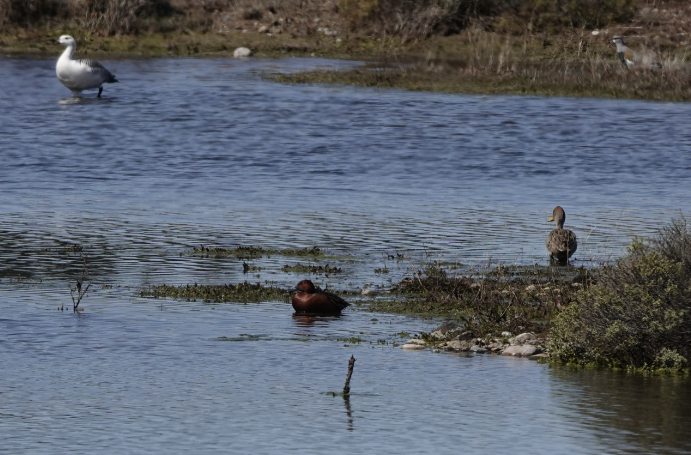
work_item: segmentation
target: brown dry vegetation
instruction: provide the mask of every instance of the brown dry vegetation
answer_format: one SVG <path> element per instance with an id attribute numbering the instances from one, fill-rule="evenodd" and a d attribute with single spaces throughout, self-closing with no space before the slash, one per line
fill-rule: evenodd
<path id="1" fill-rule="evenodd" d="M 418 270 L 413 270 L 413 276 L 402 280 L 390 293 L 402 296 L 401 300 L 376 300 L 369 306 L 373 310 L 406 313 L 430 314 L 461 322 L 476 336 L 483 337 L 492 334 L 497 335 L 505 331 L 516 333 L 523 331 L 545 332 L 549 330 L 549 322 L 560 309 L 570 304 L 578 290 L 591 285 L 592 279 L 586 270 L 566 268 L 522 267 L 499 267 L 491 271 L 479 272 L 457 275 L 446 270 L 438 264 L 431 263 Z"/>

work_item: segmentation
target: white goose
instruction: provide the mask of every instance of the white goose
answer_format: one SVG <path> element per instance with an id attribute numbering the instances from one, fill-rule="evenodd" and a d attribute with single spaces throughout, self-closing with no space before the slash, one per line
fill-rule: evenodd
<path id="1" fill-rule="evenodd" d="M 118 82 L 113 74 L 99 63 L 93 60 L 87 59 L 72 59 L 76 49 L 76 41 L 70 36 L 63 34 L 55 44 L 62 44 L 67 47 L 58 60 L 56 66 L 56 74 L 60 82 L 66 87 L 72 91 L 74 95 L 84 90 L 98 88 L 99 90 L 97 97 L 100 97 L 103 90 L 102 83 L 113 83 Z"/>

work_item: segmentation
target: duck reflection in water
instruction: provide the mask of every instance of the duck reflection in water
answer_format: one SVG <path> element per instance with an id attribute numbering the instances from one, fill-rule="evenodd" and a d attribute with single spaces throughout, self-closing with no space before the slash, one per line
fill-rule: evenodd
<path id="1" fill-rule="evenodd" d="M 297 315 L 340 315 L 342 310 L 347 307 L 349 303 L 335 294 L 324 291 L 318 288 L 309 280 L 302 280 L 297 285 L 295 289 L 297 293 L 292 296 L 292 305 Z"/>

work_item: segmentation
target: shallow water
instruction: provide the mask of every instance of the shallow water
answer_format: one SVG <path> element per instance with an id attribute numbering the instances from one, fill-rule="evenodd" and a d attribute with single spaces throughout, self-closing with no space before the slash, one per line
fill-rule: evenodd
<path id="1" fill-rule="evenodd" d="M 343 273 L 310 277 L 321 284 L 349 290 L 396 281 L 427 257 L 473 265 L 547 263 L 543 240 L 552 227 L 546 221 L 555 205 L 565 207 L 568 225 L 580 238 L 575 264 L 589 265 L 620 256 L 632 236 L 645 236 L 689 210 L 691 154 L 690 104 L 604 100 L 465 96 L 333 87 L 280 85 L 262 80 L 262 73 L 354 64 L 313 59 L 260 60 L 124 60 L 103 62 L 122 83 L 106 86 L 101 100 L 92 91 L 75 100 L 55 79 L 52 60 L 0 58 L 4 96 L 0 98 L 0 265 L 0 379 L 2 451 L 29 453 L 217 452 L 386 453 L 494 453 L 510 451 L 545 453 L 682 453 L 691 451 L 691 383 L 685 378 L 627 376 L 619 373 L 554 368 L 526 360 L 402 351 L 392 345 L 439 322 L 350 310 L 342 317 L 308 321 L 293 318 L 288 303 L 218 305 L 139 298 L 137 289 L 148 284 L 226 283 L 249 279 L 292 287 L 302 276 L 281 271 L 281 266 L 300 262 L 339 265 Z M 222 246 L 253 245 L 276 249 L 319 246 L 331 256 L 315 260 L 277 255 L 249 261 L 264 270 L 243 275 L 241 259 L 192 257 L 192 245 Z M 82 263 L 73 243 L 88 257 L 93 289 L 86 298 L 84 315 L 61 312 Z M 341 388 L 350 354 L 357 358 L 350 402 L 324 394 Z M 391 259 L 399 252 L 411 259 Z M 390 274 L 373 273 L 386 266 Z"/>

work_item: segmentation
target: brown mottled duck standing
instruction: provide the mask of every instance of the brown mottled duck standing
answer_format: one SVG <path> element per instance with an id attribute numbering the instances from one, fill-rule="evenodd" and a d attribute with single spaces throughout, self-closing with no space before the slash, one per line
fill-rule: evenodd
<path id="1" fill-rule="evenodd" d="M 565 211 L 558 205 L 553 211 L 552 217 L 548 220 L 549 222 L 556 221 L 556 229 L 551 231 L 546 241 L 546 247 L 552 259 L 565 264 L 577 249 L 577 239 L 575 234 L 570 230 L 563 228 L 565 220 Z"/>

